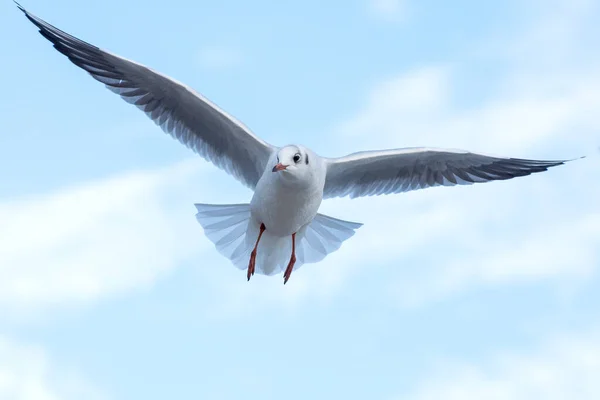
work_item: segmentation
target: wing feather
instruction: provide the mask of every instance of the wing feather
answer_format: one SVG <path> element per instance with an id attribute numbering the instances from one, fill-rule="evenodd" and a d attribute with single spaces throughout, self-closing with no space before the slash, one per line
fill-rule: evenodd
<path id="1" fill-rule="evenodd" d="M 427 148 L 407 148 L 391 150 L 359 152 L 340 158 L 326 159 L 327 172 L 324 190 L 324 198 L 351 196 L 350 198 L 403 192 L 437 186 L 450 186 L 509 179 L 544 171 L 551 167 L 563 164 L 569 160 L 548 161 L 495 157 L 458 150 Z"/>
<path id="2" fill-rule="evenodd" d="M 135 105 L 167 133 L 198 154 L 233 176 L 248 187 L 254 188 L 265 169 L 270 154 L 277 149 L 251 133 L 249 129 L 192 89 L 145 66 L 118 56 L 81 40 L 59 29 L 30 13 L 17 3 L 19 8 L 33 24 L 37 26 L 41 35 L 53 43 L 54 47 L 74 64 L 86 71 L 95 79 L 129 103 Z"/>

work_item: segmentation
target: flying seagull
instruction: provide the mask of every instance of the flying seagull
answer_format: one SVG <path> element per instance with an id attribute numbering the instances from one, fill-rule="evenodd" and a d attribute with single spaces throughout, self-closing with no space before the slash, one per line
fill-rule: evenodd
<path id="1" fill-rule="evenodd" d="M 247 270 L 246 276 L 248 280 L 256 273 L 270 275 L 283 271 L 284 285 L 293 271 L 305 263 L 317 262 L 338 249 L 362 224 L 338 219 L 318 213 L 323 198 L 368 196 L 397 193 L 441 185 L 450 186 L 509 179 L 547 170 L 551 167 L 563 164 L 569 160 L 546 161 L 495 157 L 458 150 L 431 148 L 409 148 L 359 152 L 338 158 L 321 157 L 307 147 L 300 145 L 273 146 L 253 134 L 248 128 L 191 88 L 143 65 L 108 52 L 68 34 L 30 13 L 17 3 L 18 7 L 59 52 L 123 99 L 139 108 L 168 134 L 254 191 L 250 203 L 218 205 L 210 204 L 196 204 L 198 221 L 219 252 L 241 270 Z"/>

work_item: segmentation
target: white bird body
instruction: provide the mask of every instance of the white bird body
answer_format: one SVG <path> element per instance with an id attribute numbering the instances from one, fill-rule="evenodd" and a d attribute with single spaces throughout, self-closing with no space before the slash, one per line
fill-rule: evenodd
<path id="1" fill-rule="evenodd" d="M 247 271 L 248 280 L 256 272 L 269 275 L 285 270 L 284 284 L 292 272 L 304 263 L 316 263 L 340 247 L 362 224 L 332 218 L 318 213 L 322 199 L 334 197 L 355 197 L 397 193 L 440 185 L 450 186 L 509 179 L 543 171 L 566 161 L 542 161 L 488 156 L 467 151 L 430 148 L 410 148 L 361 152 L 338 158 L 322 158 L 304 146 L 294 145 L 276 147 L 257 137 L 244 125 L 189 87 L 149 68 L 96 47 L 58 29 L 27 11 L 17 4 L 27 17 L 54 46 L 61 53 L 130 104 L 134 104 L 167 133 L 253 190 L 254 194 L 249 204 L 233 204 L 223 205 L 195 204 L 197 211 L 196 217 L 214 246 L 237 267 Z"/>
<path id="2" fill-rule="evenodd" d="M 264 223 L 268 231 L 277 236 L 289 236 L 298 231 L 302 227 L 312 221 L 317 213 L 322 200 L 322 189 L 314 188 L 308 188 L 295 192 L 293 188 L 280 181 L 272 178 L 265 177 L 257 184 L 257 190 L 254 194 L 250 203 L 252 216 L 255 219 Z"/>
<path id="3" fill-rule="evenodd" d="M 257 183 L 250 205 L 253 218 L 265 224 L 267 231 L 276 236 L 289 236 L 298 231 L 313 220 L 317 213 L 323 198 L 323 188 L 325 180 L 324 169 L 320 167 L 322 163 L 322 159 L 304 147 L 291 145 L 283 148 L 279 151 L 281 161 L 286 156 L 289 164 L 293 164 L 292 158 L 295 153 L 303 154 L 307 153 L 310 162 L 304 166 L 310 166 L 304 174 L 299 175 L 290 173 L 290 167 L 278 173 L 273 173 L 271 168 L 267 168 Z M 268 165 L 276 164 L 272 161 Z M 276 153 L 273 158 L 277 159 Z"/>

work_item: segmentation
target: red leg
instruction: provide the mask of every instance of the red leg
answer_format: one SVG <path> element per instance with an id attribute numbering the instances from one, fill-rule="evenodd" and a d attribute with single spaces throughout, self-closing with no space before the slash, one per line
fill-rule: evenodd
<path id="1" fill-rule="evenodd" d="M 284 284 L 286 284 L 290 277 L 295 263 L 296 262 L 295 249 L 295 239 L 296 233 L 292 234 L 292 252 L 290 260 L 286 269 L 284 273 Z"/>
<path id="2" fill-rule="evenodd" d="M 254 275 L 255 271 L 255 265 L 257 250 L 258 245 L 262 235 L 266 228 L 264 224 L 262 223 L 261 222 L 259 234 L 253 250 L 251 253 L 251 255 L 247 272 L 247 280 L 249 281 L 251 276 Z"/>

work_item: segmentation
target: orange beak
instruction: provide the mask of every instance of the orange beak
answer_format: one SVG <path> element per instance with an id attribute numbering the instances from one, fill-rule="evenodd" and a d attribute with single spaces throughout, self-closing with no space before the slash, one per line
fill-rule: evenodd
<path id="1" fill-rule="evenodd" d="M 280 163 L 278 163 L 273 167 L 272 172 L 276 172 L 284 170 L 287 168 L 287 165 L 284 165 Z"/>

